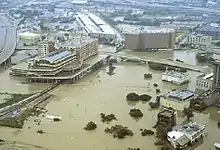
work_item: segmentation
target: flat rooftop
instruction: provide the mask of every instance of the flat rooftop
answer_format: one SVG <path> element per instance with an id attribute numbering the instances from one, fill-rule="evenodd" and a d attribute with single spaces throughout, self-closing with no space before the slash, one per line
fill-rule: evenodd
<path id="1" fill-rule="evenodd" d="M 171 28 L 165 28 L 159 27 L 147 26 L 131 25 L 124 24 L 120 24 L 116 26 L 124 33 L 132 33 L 136 34 L 143 33 L 171 33 L 175 32 L 175 29 Z"/>
<path id="2" fill-rule="evenodd" d="M 99 33 L 106 34 L 115 34 L 116 36 L 116 33 L 114 29 L 108 24 L 99 17 L 97 15 L 90 13 L 86 14 L 79 14 L 77 17 L 82 23 L 84 27 L 87 31 L 92 33 L 96 33 L 101 34 Z"/>
<path id="3" fill-rule="evenodd" d="M 86 36 L 82 37 L 75 37 L 74 39 L 67 41 L 63 43 L 60 43 L 61 48 L 62 47 L 66 47 L 64 46 L 69 47 L 80 47 L 92 42 L 96 41 L 98 39 L 88 37 Z"/>
<path id="4" fill-rule="evenodd" d="M 191 135 L 197 132 L 202 129 L 205 129 L 205 125 L 201 125 L 196 123 L 197 122 L 193 122 L 193 123 L 184 124 L 175 126 L 173 127 L 173 131 L 177 131 L 189 134 L 191 134 Z"/>
<path id="5" fill-rule="evenodd" d="M 201 78 L 205 80 L 213 80 L 214 76 L 214 73 L 209 73 L 207 74 L 203 74 L 198 76 L 198 78 L 200 78 L 201 80 Z"/>
<path id="6" fill-rule="evenodd" d="M 162 115 L 170 118 L 171 117 L 174 115 L 175 115 L 175 111 L 170 109 L 164 109 L 158 113 L 160 114 L 158 115 Z"/>
<path id="7" fill-rule="evenodd" d="M 60 51 L 58 52 L 54 52 L 50 53 L 47 55 L 41 58 L 40 59 L 40 60 L 44 60 L 48 61 L 52 63 L 52 62 L 57 61 L 66 57 L 70 56 L 72 53 L 73 52 L 68 51 Z"/>
<path id="8" fill-rule="evenodd" d="M 170 98 L 181 101 L 185 101 L 190 98 L 194 96 L 194 92 L 187 90 L 183 90 L 181 91 L 173 91 L 168 94 L 167 97 Z"/>

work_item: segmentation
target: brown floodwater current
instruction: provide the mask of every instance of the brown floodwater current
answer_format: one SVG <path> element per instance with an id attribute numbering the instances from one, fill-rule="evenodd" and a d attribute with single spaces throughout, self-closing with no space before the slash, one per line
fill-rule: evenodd
<path id="1" fill-rule="evenodd" d="M 176 89 L 188 88 L 193 87 L 194 81 L 188 84 L 190 85 L 177 86 L 161 81 L 161 72 L 149 69 L 147 65 L 140 65 L 133 63 L 116 63 L 115 75 L 110 76 L 107 74 L 108 68 L 104 67 L 100 70 L 86 76 L 75 84 L 61 85 L 50 93 L 55 95 L 46 106 L 49 115 L 59 115 L 64 119 L 60 122 L 54 122 L 45 118 L 45 116 L 31 117 L 25 122 L 23 129 L 15 129 L 0 127 L 0 138 L 12 141 L 17 141 L 33 145 L 37 145 L 50 150 L 125 150 L 129 147 L 138 147 L 142 150 L 155 150 L 160 149 L 154 145 L 155 137 L 153 136 L 142 137 L 139 130 L 140 128 L 152 129 L 156 122 L 158 110 L 151 110 L 148 103 L 128 103 L 126 100 L 126 93 L 135 92 L 140 94 L 147 93 L 152 96 L 152 101 L 156 100 L 156 89 L 153 85 L 153 83 L 157 83 L 163 94 L 175 88 Z M 208 150 L 213 147 L 213 142 L 220 142 L 220 129 L 217 128 L 217 123 L 220 119 L 217 108 L 209 108 L 205 112 L 200 114 L 196 113 L 193 121 L 206 125 L 206 130 L 208 134 L 204 139 L 203 143 L 195 147 L 196 150 Z M 134 132 L 134 136 L 119 140 L 114 138 L 110 135 L 105 133 L 104 129 L 114 124 L 118 124 L 127 126 Z M 49 85 L 44 85 L 36 84 L 32 85 L 22 84 L 25 89 L 15 89 L 21 92 L 33 92 L 44 88 Z M 112 113 L 115 114 L 118 120 L 107 124 L 100 122 L 100 112 L 108 114 Z M 143 118 L 137 121 L 131 118 L 128 113 L 131 108 L 140 108 L 144 115 Z M 82 128 L 90 121 L 95 121 L 97 124 L 97 129 L 93 131 L 86 131 Z M 153 77 L 152 80 L 144 80 L 143 73 L 152 73 Z M 41 119 L 41 124 L 37 126 L 34 120 L 36 118 Z M 36 131 L 40 129 L 46 132 L 45 134 L 38 134 Z M 199 73 L 193 72 L 189 72 L 193 77 Z M 186 118 L 178 118 L 178 122 L 180 123 Z M 9 150 L 12 148 L 1 147 L 0 148 Z M 0 89 L 3 89 L 2 83 Z M 32 147 L 31 150 L 36 148 Z M 13 86 L 11 90 L 13 92 Z"/>

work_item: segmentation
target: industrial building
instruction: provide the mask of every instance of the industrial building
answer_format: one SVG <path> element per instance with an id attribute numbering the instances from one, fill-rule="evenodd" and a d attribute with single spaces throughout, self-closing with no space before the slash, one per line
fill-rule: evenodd
<path id="1" fill-rule="evenodd" d="M 129 29 L 122 29 L 124 33 L 125 41 L 125 48 L 128 49 L 140 51 L 144 51 L 161 50 L 173 49 L 174 43 L 175 45 L 176 37 L 175 31 L 174 29 L 162 28 L 145 28 L 139 27 L 141 28 L 134 28 L 133 30 L 128 28 Z"/>
<path id="2" fill-rule="evenodd" d="M 173 91 L 168 93 L 161 101 L 161 105 L 166 108 L 172 108 L 179 111 L 183 111 L 185 107 L 186 108 L 189 108 L 190 104 L 190 101 L 193 100 L 195 95 L 194 92 L 186 90 L 183 90 L 179 91 Z"/>
<path id="3" fill-rule="evenodd" d="M 94 14 L 90 13 L 86 14 L 79 14 L 76 18 L 77 23 L 81 26 L 88 35 L 94 38 L 97 38 L 102 41 L 103 39 L 106 40 L 116 40 L 116 33 L 114 29 L 108 24 L 99 17 Z"/>
<path id="4" fill-rule="evenodd" d="M 212 73 L 204 74 L 204 73 L 200 75 L 197 77 L 196 85 L 196 89 L 202 90 L 205 91 L 212 90 L 213 88 L 213 81 L 214 77 L 213 79 L 214 74 Z"/>
<path id="5" fill-rule="evenodd" d="M 193 123 L 184 124 L 175 126 L 171 129 L 173 130 L 167 133 L 167 138 L 168 140 L 175 149 L 183 149 L 188 146 L 189 143 L 193 143 L 197 141 L 198 139 L 202 138 L 205 134 L 205 125 L 201 125 L 196 123 L 197 122 L 193 122 Z"/>
<path id="6" fill-rule="evenodd" d="M 187 40 L 186 43 L 189 44 L 198 45 L 207 46 L 211 45 L 212 40 L 212 36 L 197 34 L 192 34 L 187 36 Z"/>
<path id="7" fill-rule="evenodd" d="M 57 46 L 58 49 L 63 49 L 71 51 L 76 51 L 76 56 L 78 60 L 83 61 L 93 56 L 98 54 L 98 40 L 94 38 L 91 38 L 86 36 L 84 37 L 76 37 L 70 41 L 64 42 L 66 43 L 61 43 L 58 45 Z"/>

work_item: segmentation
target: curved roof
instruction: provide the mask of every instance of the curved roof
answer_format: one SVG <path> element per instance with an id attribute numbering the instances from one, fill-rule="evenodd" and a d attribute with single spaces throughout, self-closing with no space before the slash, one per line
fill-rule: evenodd
<path id="1" fill-rule="evenodd" d="M 67 57 L 71 55 L 72 53 L 69 51 L 60 51 L 62 52 L 57 52 L 51 53 L 42 58 L 39 59 L 41 60 L 50 61 L 48 62 L 52 63 L 59 60 Z"/>

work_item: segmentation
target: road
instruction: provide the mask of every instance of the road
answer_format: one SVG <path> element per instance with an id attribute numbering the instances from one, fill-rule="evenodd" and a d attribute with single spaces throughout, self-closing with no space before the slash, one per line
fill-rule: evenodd
<path id="1" fill-rule="evenodd" d="M 1 14 L 0 17 L 0 33 L 1 31 L 0 40 L 0 64 L 1 64 L 8 60 L 14 52 L 15 50 L 17 39 L 17 28 L 11 24 L 9 20 L 6 16 Z"/>

